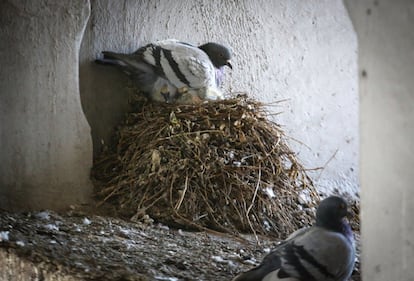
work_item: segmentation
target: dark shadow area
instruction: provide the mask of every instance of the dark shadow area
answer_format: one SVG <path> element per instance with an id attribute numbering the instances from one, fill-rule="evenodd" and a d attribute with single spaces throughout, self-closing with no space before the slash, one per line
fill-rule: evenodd
<path id="1" fill-rule="evenodd" d="M 114 129 L 121 120 L 128 108 L 128 93 L 127 89 L 129 82 L 128 78 L 121 72 L 115 68 L 109 66 L 97 65 L 94 61 L 105 48 L 109 48 L 106 44 L 108 40 L 102 39 L 107 35 L 102 35 L 104 24 L 96 22 L 103 19 L 96 14 L 103 13 L 102 8 L 95 1 L 91 1 L 91 15 L 83 37 L 80 50 L 79 77 L 81 102 L 84 113 L 90 126 L 93 143 L 93 153 L 94 159 L 105 146 L 110 144 L 110 140 Z"/>
<path id="2" fill-rule="evenodd" d="M 82 106 L 83 110 L 91 128 L 91 132 L 93 143 L 93 154 L 95 159 L 106 145 L 110 145 L 112 135 L 115 127 L 119 124 L 128 108 L 128 94 L 126 88 L 128 84 L 128 79 L 119 71 L 110 67 L 97 65 L 92 60 L 89 62 L 85 61 L 80 66 L 80 90 Z"/>

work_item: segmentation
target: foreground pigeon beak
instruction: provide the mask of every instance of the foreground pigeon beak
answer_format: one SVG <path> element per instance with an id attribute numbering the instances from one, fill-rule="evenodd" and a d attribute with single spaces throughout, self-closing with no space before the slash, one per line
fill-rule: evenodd
<path id="1" fill-rule="evenodd" d="M 231 64 L 230 60 L 228 60 L 225 65 L 226 65 L 231 69 L 233 69 Z"/>

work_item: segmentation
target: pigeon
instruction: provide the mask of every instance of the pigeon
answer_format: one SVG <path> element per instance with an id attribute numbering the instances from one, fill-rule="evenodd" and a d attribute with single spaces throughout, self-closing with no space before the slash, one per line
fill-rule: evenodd
<path id="1" fill-rule="evenodd" d="M 227 66 L 232 69 L 231 60 L 231 51 L 226 47 L 217 43 L 211 42 L 198 46 L 172 39 L 168 39 L 148 44 L 140 48 L 131 54 L 123 54 L 105 51 L 103 53 L 103 59 L 97 59 L 96 63 L 116 65 L 131 77 L 136 84 L 138 88 L 153 100 L 169 102 L 178 102 L 198 100 L 210 100 L 223 99 L 223 95 L 219 87 L 223 79 L 224 67 Z"/>
<path id="2" fill-rule="evenodd" d="M 347 214 L 347 203 L 342 197 L 332 196 L 321 201 L 316 214 L 316 221 L 314 225 L 310 227 L 300 229 L 294 232 L 265 257 L 259 266 L 236 276 L 232 281 L 274 281 L 278 280 L 289 281 L 344 281 L 348 280 L 352 273 L 355 261 L 355 248 L 353 235 L 350 227 L 345 218 Z"/>

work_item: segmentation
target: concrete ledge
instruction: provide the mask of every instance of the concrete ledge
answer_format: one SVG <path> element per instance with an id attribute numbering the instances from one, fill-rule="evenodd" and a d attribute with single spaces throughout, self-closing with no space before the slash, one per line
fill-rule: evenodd
<path id="1" fill-rule="evenodd" d="M 21 257 L 16 254 L 13 249 L 0 249 L 0 280 L 17 281 L 39 280 L 50 281 L 80 281 L 81 279 L 68 275 L 56 268 L 52 270 L 50 265 L 44 263 L 40 263 L 36 264 Z"/>

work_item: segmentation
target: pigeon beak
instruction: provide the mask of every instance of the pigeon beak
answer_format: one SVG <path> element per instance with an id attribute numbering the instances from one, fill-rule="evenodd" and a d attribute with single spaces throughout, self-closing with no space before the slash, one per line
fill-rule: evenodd
<path id="1" fill-rule="evenodd" d="M 233 69 L 232 66 L 231 62 L 229 61 L 231 60 L 228 60 L 225 65 L 226 65 L 231 69 Z"/>

